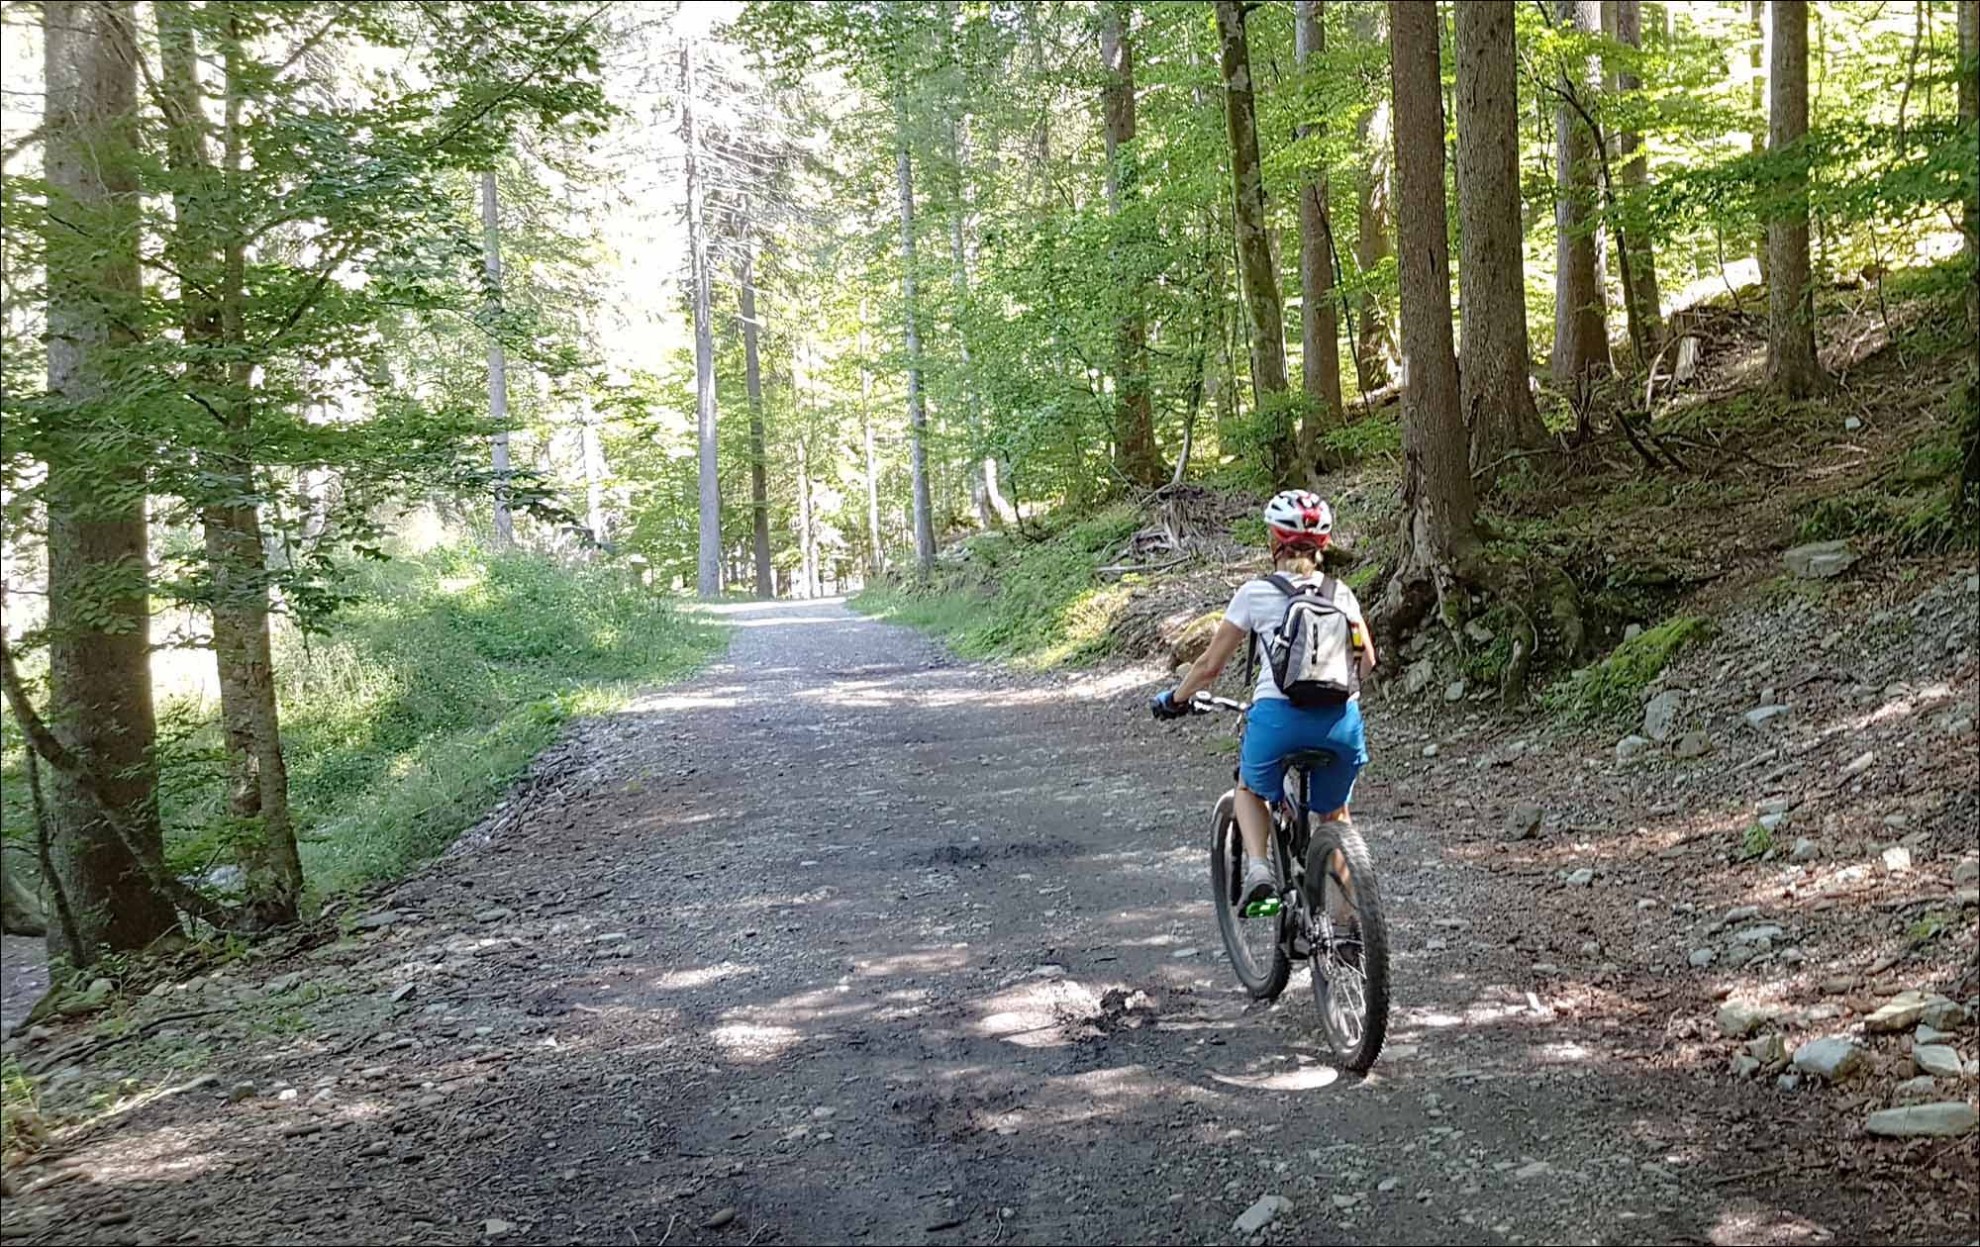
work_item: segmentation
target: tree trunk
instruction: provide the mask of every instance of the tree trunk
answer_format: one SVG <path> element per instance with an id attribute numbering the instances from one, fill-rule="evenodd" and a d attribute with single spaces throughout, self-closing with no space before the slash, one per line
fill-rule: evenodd
<path id="1" fill-rule="evenodd" d="M 53 880 L 74 914 L 73 940 L 60 923 L 48 931 L 50 955 L 84 967 L 106 950 L 135 950 L 176 929 L 176 913 L 132 850 L 163 856 L 156 794 L 155 725 L 149 664 L 148 537 L 144 503 L 145 440 L 123 425 L 111 379 L 131 365 L 110 357 L 132 345 L 140 284 L 135 25 L 131 0 L 67 7 L 44 25 L 45 167 L 52 227 L 46 238 L 48 385 L 59 406 L 45 439 L 48 581 L 49 719 L 61 744 L 80 757 L 117 819 L 113 822 L 90 796 L 91 783 L 53 766 L 48 812 Z"/>
<path id="2" fill-rule="evenodd" d="M 1409 0 L 1392 0 L 1390 5 L 1392 94 L 1395 116 L 1400 306 L 1403 340 L 1402 431 L 1406 474 L 1403 488 L 1405 508 L 1404 552 L 1384 603 L 1397 614 L 1396 626 L 1406 628 L 1433 603 L 1443 608 L 1453 584 L 1464 577 L 1479 548 L 1465 432 L 1460 414 L 1458 369 L 1453 347 L 1444 170 L 1444 127 L 1439 62 L 1439 24 L 1436 6 Z"/>
<path id="3" fill-rule="evenodd" d="M 1309 171 L 1299 190 L 1302 315 L 1302 387 L 1307 398 L 1306 421 L 1301 430 L 1301 459 L 1309 465 L 1320 465 L 1319 440 L 1323 433 L 1344 423 L 1335 296 L 1334 241 L 1328 203 L 1329 187 L 1324 167 Z M 1325 53 L 1322 0 L 1295 0 L 1295 57 L 1304 72 L 1312 58 Z M 1319 128 L 1303 124 L 1297 132 L 1302 139 L 1316 134 Z"/>
<path id="4" fill-rule="evenodd" d="M 812 483 L 809 466 L 808 438 L 801 434 L 796 440 L 798 527 L 802 596 L 808 598 L 819 596 L 819 570 L 815 540 L 811 499 Z"/>
<path id="5" fill-rule="evenodd" d="M 1394 379 L 1397 346 L 1394 326 L 1379 293 L 1369 283 L 1369 275 L 1381 267 L 1392 255 L 1392 139 L 1391 106 L 1379 78 L 1371 76 L 1365 84 L 1370 102 L 1357 121 L 1358 142 L 1364 163 L 1358 189 L 1357 229 L 1353 255 L 1364 286 L 1359 301 L 1356 358 L 1358 384 L 1363 395 L 1384 387 Z M 1384 3 L 1356 3 L 1351 10 L 1356 41 L 1377 45 L 1385 41 Z"/>
<path id="6" fill-rule="evenodd" d="M 982 464 L 982 478 L 987 500 L 999 525 L 1015 524 L 1019 518 L 1017 510 L 1004 494 L 1000 482 L 1000 468 L 997 458 L 993 455 L 984 457 Z"/>
<path id="7" fill-rule="evenodd" d="M 743 333 L 746 391 L 749 408 L 749 430 L 753 564 L 756 596 L 762 600 L 774 596 L 768 502 L 763 399 L 759 355 L 759 324 L 757 319 L 754 278 L 754 242 L 746 221 L 742 232 L 739 283 L 739 299 Z"/>
<path id="8" fill-rule="evenodd" d="M 1606 304 L 1600 270 L 1597 137 L 1565 98 L 1556 107 L 1556 220 L 1557 236 L 1556 301 L 1552 369 L 1555 382 L 1571 393 L 1582 388 L 1596 372 L 1611 367 L 1606 324 Z M 1558 19 L 1585 33 L 1600 32 L 1599 0 L 1556 0 Z M 1592 56 L 1577 74 L 1564 65 L 1559 90 L 1592 105 L 1592 93 L 1599 88 L 1599 67 Z"/>
<path id="9" fill-rule="evenodd" d="M 1276 486 L 1300 479 L 1295 432 L 1286 398 L 1287 384 L 1282 303 L 1267 227 L 1267 213 L 1257 137 L 1244 4 L 1236 0 L 1218 0 L 1215 7 L 1221 43 L 1221 70 L 1225 93 L 1225 111 L 1234 185 L 1234 232 L 1244 292 L 1252 326 L 1251 357 L 1256 405 L 1270 480 Z"/>
<path id="10" fill-rule="evenodd" d="M 1165 475 L 1154 433 L 1152 402 L 1149 383 L 1145 317 L 1139 258 L 1120 241 L 1129 228 L 1122 218 L 1134 197 L 1138 176 L 1135 148 L 1136 102 L 1129 5 L 1123 0 L 1108 0 L 1102 5 L 1100 47 L 1105 78 L 1102 90 L 1106 160 L 1106 191 L 1115 237 L 1113 255 L 1119 305 L 1115 322 L 1115 467 L 1128 482 L 1145 487 L 1158 486 Z"/>
<path id="11" fill-rule="evenodd" d="M 907 402 L 910 438 L 910 460 L 914 531 L 918 574 L 926 577 L 933 569 L 935 545 L 926 449 L 926 416 L 922 386 L 922 363 L 918 303 L 913 178 L 905 100 L 896 99 L 896 158 L 900 221 L 904 331 L 907 365 Z"/>
<path id="12" fill-rule="evenodd" d="M 1511 0 L 1476 0 L 1456 6 L 1457 83 L 1456 178 L 1460 217 L 1461 384 L 1463 421 L 1469 431 L 1469 460 L 1472 471 L 1481 471 L 1511 451 L 1544 447 L 1548 438 L 1532 400 L 1524 286 L 1518 151 L 1514 6 Z"/>
<path id="13" fill-rule="evenodd" d="M 1794 162 L 1801 171 L 1787 182 L 1786 195 L 1770 209 L 1767 233 L 1770 277 L 1768 374 L 1771 384 L 1790 399 L 1808 398 L 1822 391 L 1825 380 L 1816 355 L 1813 283 L 1809 256 L 1809 212 L 1806 183 L 1806 152 L 1801 147 L 1808 128 L 1808 5 L 1805 0 L 1772 0 L 1769 87 L 1769 148 L 1777 157 Z"/>
<path id="14" fill-rule="evenodd" d="M 868 571 L 876 579 L 886 572 L 886 561 L 879 502 L 879 473 L 877 464 L 876 441 L 871 416 L 872 373 L 867 329 L 868 307 L 863 299 L 860 306 L 857 348 L 860 374 L 860 416 L 863 444 L 864 481 L 867 507 Z"/>
<path id="15" fill-rule="evenodd" d="M 1626 255 L 1632 287 L 1626 311 L 1631 320 L 1631 338 L 1653 353 L 1662 343 L 1661 300 L 1656 274 L 1654 250 L 1646 231 L 1617 224 L 1619 258 Z M 1626 206 L 1634 219 L 1643 219 L 1648 181 L 1647 158 L 1640 133 L 1622 131 L 1617 146 L 1621 159 L 1619 196 L 1627 196 Z M 1641 48 L 1641 0 L 1613 0 L 1614 34 L 1618 41 L 1631 48 Z M 1618 72 L 1616 86 L 1622 94 L 1641 90 L 1641 79 L 1632 69 Z M 1636 362 L 1647 368 L 1648 358 Z"/>
<path id="16" fill-rule="evenodd" d="M 1957 42 L 1959 62 L 1957 94 L 1958 114 L 1970 133 L 1980 126 L 1980 4 L 1966 2 L 1957 4 Z M 1968 278 L 1966 304 L 1969 331 L 1980 329 L 1980 178 L 1968 179 L 1965 189 L 1963 219 L 1963 250 Z"/>
<path id="17" fill-rule="evenodd" d="M 513 521 L 510 504 L 509 479 L 511 469 L 508 421 L 508 394 L 505 351 L 501 338 L 500 316 L 502 312 L 499 202 L 496 173 L 492 168 L 482 172 L 480 182 L 480 203 L 483 232 L 484 269 L 492 315 L 487 348 L 487 377 L 491 422 L 496 429 L 491 438 L 491 465 L 495 479 L 493 518 L 496 546 L 504 550 L 513 545 Z"/>
<path id="18" fill-rule="evenodd" d="M 712 296 L 704 214 L 704 189 L 699 173 L 699 150 L 696 115 L 694 46 L 684 42 L 680 56 L 682 123 L 695 348 L 698 467 L 698 531 L 697 592 L 706 599 L 720 595 L 723 573 L 717 431 L 717 405 L 712 324 Z"/>

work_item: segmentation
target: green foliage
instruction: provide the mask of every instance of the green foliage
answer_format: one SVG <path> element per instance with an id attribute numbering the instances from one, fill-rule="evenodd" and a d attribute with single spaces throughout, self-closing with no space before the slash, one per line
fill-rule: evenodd
<path id="1" fill-rule="evenodd" d="M 1680 650 L 1712 636 L 1713 628 L 1709 621 L 1699 616 L 1680 616 L 1661 623 L 1618 645 L 1607 658 L 1549 687 L 1542 700 L 1546 707 L 1572 720 L 1581 722 L 1620 721 L 1638 712 L 1641 691 L 1656 679 Z"/>
<path id="2" fill-rule="evenodd" d="M 1756 822 L 1747 827 L 1742 835 L 1738 856 L 1744 860 L 1757 860 L 1763 857 L 1775 847 L 1773 834 L 1768 828 Z"/>
<path id="3" fill-rule="evenodd" d="M 1129 590 L 1102 584 L 1094 571 L 1119 551 L 1120 543 L 1140 525 L 1134 509 L 1118 505 L 1076 523 L 1039 542 L 1000 533 L 968 542 L 969 558 L 957 569 L 944 569 L 930 586 L 891 581 L 872 587 L 853 601 L 859 610 L 937 633 L 964 656 L 1005 658 L 1040 667 L 1090 662 L 1108 652 L 1110 627 Z"/>

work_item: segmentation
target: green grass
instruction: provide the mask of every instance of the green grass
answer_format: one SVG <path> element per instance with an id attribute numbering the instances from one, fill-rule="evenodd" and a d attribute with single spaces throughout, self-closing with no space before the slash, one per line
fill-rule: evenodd
<path id="1" fill-rule="evenodd" d="M 958 653 L 971 658 L 997 658 L 1043 668 L 1094 661 L 1108 653 L 1113 622 L 1133 591 L 1128 585 L 1102 583 L 1095 572 L 1109 561 L 1141 522 L 1132 508 L 1119 505 L 1079 521 L 1038 542 L 1010 534 L 992 534 L 972 540 L 967 560 L 954 569 L 944 569 L 926 586 L 900 580 L 874 585 L 854 599 L 853 605 L 862 612 L 913 626 L 944 638 Z"/>
<path id="2" fill-rule="evenodd" d="M 1582 669 L 1550 688 L 1543 699 L 1547 707 L 1575 721 L 1588 722 L 1622 720 L 1638 712 L 1641 691 L 1653 682 L 1680 650 L 1711 635 L 1712 625 L 1700 616 L 1678 616 L 1619 644 L 1605 660 Z"/>
<path id="3" fill-rule="evenodd" d="M 622 567 L 569 567 L 529 555 L 491 557 L 475 551 L 442 549 L 421 557 L 370 566 L 361 573 L 358 602 L 330 621 L 330 635 L 306 638 L 284 627 L 277 637 L 277 669 L 292 800 L 309 886 L 320 895 L 395 876 L 442 849 L 487 811 L 571 717 L 611 709 L 640 687 L 680 678 L 704 663 L 723 644 L 723 630 L 636 583 Z M 161 803 L 168 828 L 168 850 L 177 869 L 197 873 L 229 859 L 213 705 L 181 698 L 161 705 Z M 24 784 L 15 784 L 19 751 L 9 749 L 5 819 L 9 836 L 28 835 Z"/>

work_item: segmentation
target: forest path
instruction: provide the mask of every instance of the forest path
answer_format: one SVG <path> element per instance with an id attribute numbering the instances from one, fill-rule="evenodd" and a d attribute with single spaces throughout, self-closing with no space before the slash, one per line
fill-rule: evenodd
<path id="1" fill-rule="evenodd" d="M 1372 775 L 1358 805 L 1384 879 L 1394 937 L 1397 1008 L 1390 1049 L 1368 1079 L 1335 1076 L 1318 1035 L 1303 970 L 1276 1008 L 1250 1004 L 1224 965 L 1204 882 L 1207 811 L 1229 775 L 1202 722 L 1175 729 L 1149 722 L 1140 685 L 1025 676 L 956 662 L 927 639 L 823 601 L 720 607 L 737 629 L 727 662 L 574 734 L 560 771 L 486 845 L 449 856 L 404 885 L 351 934 L 258 988 L 267 1024 L 222 1044 L 204 1067 L 222 1080 L 147 1102 L 72 1144 L 53 1170 L 83 1173 L 10 1201 L 9 1242 L 386 1243 L 1231 1242 L 1234 1218 L 1268 1192 L 1291 1200 L 1269 1232 L 1272 1240 L 1337 1243 L 1876 1241 L 1894 1196 L 1847 1192 L 1779 1164 L 1778 1135 L 1822 1128 L 1782 1118 L 1769 1091 L 1663 1061 L 1665 1005 L 1633 1021 L 1535 996 L 1529 958 L 1494 933 L 1494 914 L 1535 908 L 1530 883 L 1502 877 L 1434 825 L 1452 790 L 1412 797 Z"/>

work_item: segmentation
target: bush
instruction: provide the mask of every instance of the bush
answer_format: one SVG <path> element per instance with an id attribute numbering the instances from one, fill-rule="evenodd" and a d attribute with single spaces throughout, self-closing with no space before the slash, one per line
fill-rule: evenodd
<path id="1" fill-rule="evenodd" d="M 1680 650 L 1713 634 L 1710 622 L 1699 616 L 1680 616 L 1653 627 L 1618 645 L 1604 661 L 1582 669 L 1547 690 L 1542 703 L 1576 721 L 1587 722 L 1623 720 L 1637 713 L 1643 689 L 1656 679 Z"/>

